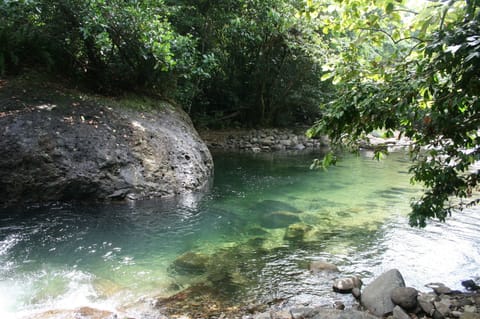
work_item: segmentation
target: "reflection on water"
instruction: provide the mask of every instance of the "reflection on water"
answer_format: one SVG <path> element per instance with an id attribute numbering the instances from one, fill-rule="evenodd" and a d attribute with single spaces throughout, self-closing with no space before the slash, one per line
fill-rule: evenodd
<path id="1" fill-rule="evenodd" d="M 480 270 L 479 209 L 472 209 L 455 216 L 446 224 L 431 223 L 425 231 L 407 227 L 406 215 L 410 200 L 419 192 L 409 184 L 408 161 L 403 154 L 392 154 L 386 161 L 376 162 L 365 156 L 348 156 L 327 171 L 309 171 L 312 155 L 293 156 L 224 154 L 216 156 L 215 188 L 204 196 L 191 194 L 175 199 L 104 205 L 58 205 L 0 212 L 0 318 L 14 317 L 52 309 L 70 309 L 86 306 L 126 313 L 148 303 L 149 298 L 171 295 L 194 284 L 206 284 L 220 291 L 223 297 L 238 301 L 267 301 L 283 299 L 288 303 L 328 304 L 341 298 L 331 291 L 331 281 L 338 274 L 313 274 L 308 271 L 309 261 L 321 259 L 337 264 L 342 271 L 341 275 L 360 274 L 366 281 L 391 267 L 399 268 L 409 285 L 419 288 L 431 281 L 441 281 L 457 289 L 461 279 L 478 277 Z M 184 261 L 178 256 L 189 256 Z"/>

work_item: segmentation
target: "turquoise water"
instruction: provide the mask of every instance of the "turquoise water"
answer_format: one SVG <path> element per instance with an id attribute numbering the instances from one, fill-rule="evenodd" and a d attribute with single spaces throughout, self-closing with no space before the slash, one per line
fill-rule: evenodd
<path id="1" fill-rule="evenodd" d="M 170 296 L 200 282 L 222 291 L 222 296 L 238 302 L 267 302 L 281 299 L 287 304 L 327 305 L 346 298 L 331 292 L 331 282 L 335 276 L 359 274 L 368 282 L 374 276 L 393 267 L 400 269 L 409 285 L 422 289 L 423 285 L 432 281 L 441 281 L 457 289 L 461 280 L 480 276 L 480 243 L 479 210 L 473 209 L 455 216 L 446 224 L 433 223 L 425 230 L 408 228 L 406 217 L 411 199 L 418 195 L 419 188 L 409 184 L 408 159 L 405 154 L 397 153 L 380 162 L 371 160 L 371 154 L 344 157 L 337 166 L 325 171 L 307 169 L 315 155 L 216 154 L 214 187 L 207 194 L 190 194 L 176 199 L 102 205 L 55 205 L 0 212 L 0 318 L 30 317 L 49 310 L 72 309 L 86 306 L 113 311 L 124 317 L 152 313 L 151 306 L 155 298 Z M 310 261 L 319 259 L 338 264 L 342 274 L 313 274 L 307 269 Z M 201 257 L 204 263 L 199 269 L 180 269 L 174 261 L 186 252 Z M 304 228 L 303 238 L 285 239 L 286 227 L 294 222 Z"/>

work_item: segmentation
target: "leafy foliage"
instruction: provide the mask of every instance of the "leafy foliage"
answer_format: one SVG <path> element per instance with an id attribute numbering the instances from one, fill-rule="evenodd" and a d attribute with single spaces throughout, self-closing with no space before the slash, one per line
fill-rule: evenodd
<path id="1" fill-rule="evenodd" d="M 355 50 L 345 53 L 337 48 L 335 58 L 330 60 L 329 72 L 325 77 L 336 83 L 338 97 L 324 107 L 323 117 L 308 133 L 313 135 L 323 132 L 329 134 L 333 141 L 357 147 L 357 141 L 375 129 L 398 130 L 415 142 L 410 152 L 414 163 L 411 169 L 414 182 L 422 182 L 426 188 L 423 197 L 412 204 L 410 223 L 416 226 L 425 226 L 428 219 L 435 218 L 443 221 L 454 210 L 477 203 L 475 199 L 467 200 L 477 187 L 479 172 L 472 166 L 479 157 L 479 81 L 480 53 L 478 5 L 476 1 L 453 1 L 434 5 L 419 13 L 408 28 L 402 25 L 407 18 L 398 16 L 393 12 L 407 10 L 399 4 L 387 0 L 383 13 L 381 7 L 372 8 L 370 2 L 362 2 L 365 6 L 347 14 L 361 18 L 359 23 L 346 28 L 344 38 L 346 45 L 357 44 Z M 372 24 L 360 17 L 371 14 L 373 9 L 383 16 L 384 22 L 371 17 Z M 345 1 L 346 6 L 362 1 Z M 461 199 L 455 201 L 452 196 Z"/>
<path id="2" fill-rule="evenodd" d="M 153 88 L 161 86 L 166 74 L 173 71 L 181 58 L 174 57 L 174 51 L 192 49 L 193 40 L 176 34 L 168 20 L 168 11 L 161 0 L 142 1 L 100 0 L 85 1 L 71 0 L 33 0 L 31 1 L 4 1 L 0 4 L 1 14 L 9 18 L 0 22 L 0 33 L 5 44 L 1 53 L 4 62 L 1 66 L 1 72 L 9 71 L 13 67 L 37 64 L 45 65 L 65 74 L 89 81 L 92 86 L 105 90 L 116 89 Z M 28 48 L 23 43 L 29 43 Z"/>

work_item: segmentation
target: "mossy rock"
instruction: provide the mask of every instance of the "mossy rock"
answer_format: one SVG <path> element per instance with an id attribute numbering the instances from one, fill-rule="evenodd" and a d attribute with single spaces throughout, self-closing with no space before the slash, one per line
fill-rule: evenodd
<path id="1" fill-rule="evenodd" d="M 276 211 L 269 213 L 265 214 L 260 217 L 260 223 L 263 227 L 272 229 L 277 228 L 282 228 L 287 227 L 291 224 L 300 223 L 301 221 L 298 215 L 289 211 Z"/>
<path id="2" fill-rule="evenodd" d="M 175 259 L 173 265 L 176 271 L 181 274 L 201 274 L 205 272 L 207 268 L 210 259 L 207 255 L 199 253 L 191 252 L 186 252 Z"/>
<path id="3" fill-rule="evenodd" d="M 289 225 L 286 230 L 284 238 L 286 240 L 295 241 L 299 241 L 303 240 L 305 236 L 308 232 L 312 230 L 312 226 L 302 223 L 294 223 L 296 224 Z"/>

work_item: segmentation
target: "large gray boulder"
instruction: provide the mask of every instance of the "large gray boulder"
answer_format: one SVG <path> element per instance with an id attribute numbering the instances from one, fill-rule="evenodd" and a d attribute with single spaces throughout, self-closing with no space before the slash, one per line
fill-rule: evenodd
<path id="1" fill-rule="evenodd" d="M 373 314 L 379 317 L 383 317 L 391 313 L 395 306 L 391 299 L 391 294 L 394 289 L 398 287 L 405 287 L 405 282 L 400 272 L 396 269 L 392 269 L 382 274 L 366 287 L 362 293 L 361 304 L 369 311 Z"/>
<path id="2" fill-rule="evenodd" d="M 73 99 L 66 97 L 62 100 L 55 96 L 48 101 L 32 98 L 25 101 L 18 98 L 0 106 L 0 194 L 0 206 L 24 203 L 55 201 L 86 200 L 90 201 L 127 198 L 136 199 L 171 196 L 202 189 L 207 185 L 212 175 L 213 163 L 210 152 L 197 133 L 186 113 L 166 102 L 158 102 L 151 110 L 142 111 L 100 104 L 92 100 Z"/>

